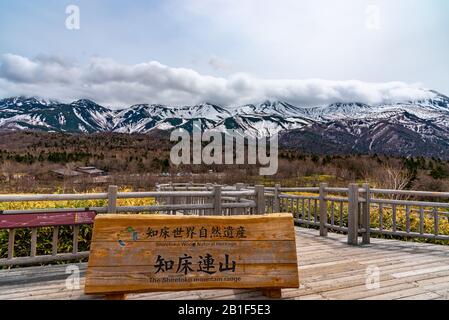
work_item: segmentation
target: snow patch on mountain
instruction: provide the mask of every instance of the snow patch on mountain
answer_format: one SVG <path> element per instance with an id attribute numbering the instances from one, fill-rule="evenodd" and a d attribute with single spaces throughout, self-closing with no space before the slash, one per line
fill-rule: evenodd
<path id="1" fill-rule="evenodd" d="M 115 111 L 97 104 L 89 99 L 81 99 L 68 104 L 39 98 L 15 97 L 0 100 L 0 129 L 34 129 L 52 131 L 89 133 L 96 132 L 147 133 L 156 130 L 172 130 L 176 128 L 183 128 L 190 130 L 194 121 L 201 121 L 204 127 L 224 131 L 228 129 L 238 129 L 253 136 L 268 136 L 281 132 L 308 128 L 317 124 L 325 124 L 329 132 L 333 130 L 343 131 L 349 134 L 358 134 L 385 122 L 408 129 L 426 139 L 437 134 L 441 137 L 449 129 L 449 98 L 434 91 L 429 91 L 430 99 L 419 101 L 404 101 L 400 103 L 369 105 L 357 102 L 341 102 L 320 106 L 296 106 L 284 101 L 266 100 L 258 103 L 239 106 L 218 106 L 210 103 L 206 103 L 190 106 L 170 106 L 158 104 L 137 104 L 125 109 Z M 374 145 L 378 131 L 371 139 Z"/>

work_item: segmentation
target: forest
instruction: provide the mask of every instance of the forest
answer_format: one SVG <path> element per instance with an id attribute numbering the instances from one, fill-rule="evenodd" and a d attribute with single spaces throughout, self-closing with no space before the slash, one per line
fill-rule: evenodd
<path id="1" fill-rule="evenodd" d="M 225 184 L 231 184 L 239 182 L 255 184 L 260 183 L 268 186 L 279 183 L 285 186 L 316 186 L 322 181 L 334 186 L 345 186 L 351 182 L 368 183 L 374 187 L 436 191 L 448 190 L 449 184 L 449 161 L 436 158 L 408 157 L 400 158 L 377 154 L 320 155 L 314 154 L 303 154 L 296 151 L 283 149 L 279 150 L 279 168 L 277 174 L 270 176 L 259 176 L 258 165 L 173 165 L 170 161 L 170 149 L 173 144 L 166 135 L 157 132 L 150 134 L 128 134 L 108 133 L 77 135 L 71 134 L 31 132 L 4 132 L 0 141 L 0 192 L 31 192 L 35 193 L 65 191 L 85 192 L 93 189 L 105 190 L 110 183 L 137 190 L 153 188 L 156 183 L 171 181 L 180 182 L 215 182 Z M 63 177 L 55 175 L 52 170 L 62 169 L 73 170 L 84 166 L 92 166 L 105 172 L 103 179 L 97 179 L 87 176 L 75 177 Z"/>

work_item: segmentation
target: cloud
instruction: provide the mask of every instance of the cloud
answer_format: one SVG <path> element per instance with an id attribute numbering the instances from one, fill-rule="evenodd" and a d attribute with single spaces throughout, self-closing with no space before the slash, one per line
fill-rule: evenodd
<path id="1" fill-rule="evenodd" d="M 226 71 L 228 72 L 232 70 L 232 65 L 230 61 L 226 60 L 216 56 L 212 56 L 209 60 L 208 62 L 210 66 L 214 69 L 218 71 Z"/>
<path id="2" fill-rule="evenodd" d="M 64 83 L 70 83 L 75 78 L 79 77 L 80 70 L 63 61 L 61 58 L 49 56 L 41 55 L 32 60 L 18 55 L 6 54 L 2 56 L 0 68 L 0 76 L 3 78 L 16 83 L 28 83 L 32 84 L 37 83 L 53 82 Z"/>
<path id="3" fill-rule="evenodd" d="M 111 59 L 99 58 L 92 58 L 87 65 L 77 65 L 64 58 L 41 55 L 34 59 L 12 54 L 4 54 L 0 60 L 0 95 L 7 96 L 24 95 L 58 99 L 62 101 L 69 101 L 81 98 L 88 98 L 108 106 L 123 107 L 139 103 L 157 103 L 175 105 L 185 105 L 208 102 L 226 106 L 257 102 L 267 99 L 274 99 L 288 102 L 295 105 L 313 106 L 337 102 L 360 102 L 370 104 L 416 100 L 430 97 L 431 93 L 420 88 L 418 84 L 408 84 L 403 82 L 369 83 L 355 80 L 335 81 L 316 79 L 261 79 L 248 74 L 236 73 L 226 77 L 218 77 L 201 74 L 194 70 L 186 68 L 173 68 L 154 61 L 131 65 L 119 63 Z"/>

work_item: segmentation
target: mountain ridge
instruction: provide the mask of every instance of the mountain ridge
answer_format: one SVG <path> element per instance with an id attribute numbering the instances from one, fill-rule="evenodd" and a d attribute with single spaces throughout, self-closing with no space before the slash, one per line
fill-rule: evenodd
<path id="1" fill-rule="evenodd" d="M 149 133 L 154 130 L 169 131 L 178 128 L 191 130 L 193 121 L 201 121 L 205 129 L 215 129 L 221 131 L 228 129 L 239 129 L 252 136 L 269 136 L 279 132 L 281 147 L 328 154 L 341 152 L 383 153 L 407 156 L 422 155 L 449 158 L 449 97 L 431 90 L 432 98 L 419 101 L 407 101 L 374 105 L 358 102 L 337 102 L 327 105 L 311 107 L 297 106 L 284 101 L 268 100 L 258 103 L 229 107 L 206 103 L 182 106 L 171 106 L 159 104 L 136 104 L 120 110 L 113 110 L 88 99 L 81 99 L 68 103 L 62 103 L 52 99 L 48 100 L 34 97 L 11 97 L 0 100 L 0 130 L 37 130 L 51 132 L 82 133 L 110 132 L 127 133 Z"/>

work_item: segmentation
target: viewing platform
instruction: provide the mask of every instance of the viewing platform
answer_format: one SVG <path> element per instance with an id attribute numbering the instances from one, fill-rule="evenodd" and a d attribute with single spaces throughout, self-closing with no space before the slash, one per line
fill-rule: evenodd
<path id="1" fill-rule="evenodd" d="M 329 233 L 328 237 L 320 237 L 317 230 L 296 227 L 297 250 L 299 267 L 300 289 L 282 289 L 282 299 L 406 299 L 449 299 L 449 247 L 440 245 L 392 240 L 384 240 L 372 238 L 370 244 L 358 246 L 348 245 L 346 235 Z M 27 267 L 0 271 L 0 299 L 103 299 L 103 296 L 87 296 L 83 294 L 86 263 L 76 264 L 80 270 L 80 289 L 67 289 L 66 280 L 70 275 L 65 273 L 67 265 L 58 265 L 38 267 Z M 208 290 L 128 294 L 128 300 L 151 299 L 267 299 L 258 290 Z M 377 270 L 380 282 L 378 286 L 370 280 L 376 277 Z"/>
<path id="2" fill-rule="evenodd" d="M 91 226 L 95 215 L 106 213 L 154 213 L 171 215 L 204 216 L 262 215 L 269 213 L 291 213 L 295 224 L 300 287 L 296 289 L 282 289 L 282 299 L 449 299 L 449 193 L 439 192 L 372 189 L 367 185 L 359 186 L 353 183 L 346 188 L 335 188 L 322 184 L 318 187 L 302 187 L 288 188 L 277 185 L 273 187 L 238 185 L 230 186 L 191 184 L 179 184 L 159 185 L 156 191 L 140 192 L 118 192 L 117 186 L 110 186 L 107 193 L 73 194 L 56 194 L 0 195 L 0 203 L 15 203 L 54 201 L 77 201 L 70 204 L 82 204 L 77 207 L 24 209 L 13 206 L 0 212 L 0 228 L 6 240 L 0 260 L 0 299 L 103 299 L 104 296 L 84 296 L 86 263 L 68 264 L 89 257 L 88 247 L 79 245 L 91 241 L 80 233 L 81 226 Z M 127 299 L 266 299 L 260 290 L 214 290 L 158 292 L 128 295 Z M 30 230 L 29 249 L 16 252 L 23 228 Z M 129 205 L 127 199 L 152 199 L 151 204 Z M 67 279 L 73 282 L 79 269 L 79 286 L 66 286 Z M 47 252 L 43 255 L 38 249 L 42 241 L 47 241 Z M 61 237 L 61 228 L 66 228 L 65 237 Z M 61 251 L 62 240 L 67 249 Z M 382 238 L 394 238 L 402 240 L 387 240 Z M 86 208 L 87 199 L 92 206 Z M 46 227 L 46 233 L 39 232 Z"/>

